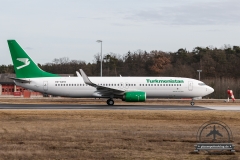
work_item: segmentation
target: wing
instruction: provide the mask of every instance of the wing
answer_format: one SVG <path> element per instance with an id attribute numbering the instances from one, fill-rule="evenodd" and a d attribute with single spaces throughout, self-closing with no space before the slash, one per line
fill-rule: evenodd
<path id="1" fill-rule="evenodd" d="M 213 134 L 213 131 L 210 132 L 210 133 L 205 136 L 207 137 Z"/>
<path id="2" fill-rule="evenodd" d="M 98 85 L 94 83 L 93 84 L 82 69 L 80 69 L 80 72 L 85 83 L 86 84 L 96 88 L 97 90 L 94 94 L 94 95 L 99 96 L 104 96 L 119 95 L 123 95 L 125 92 L 125 90 L 118 89 L 116 88 L 112 88 Z"/>
<path id="3" fill-rule="evenodd" d="M 222 137 L 223 137 L 222 134 L 217 131 L 216 134 Z"/>

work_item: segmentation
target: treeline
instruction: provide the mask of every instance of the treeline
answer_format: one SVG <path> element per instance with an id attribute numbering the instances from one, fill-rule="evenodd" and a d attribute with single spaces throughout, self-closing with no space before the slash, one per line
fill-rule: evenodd
<path id="1" fill-rule="evenodd" d="M 233 46 L 233 47 L 225 45 L 225 47 L 221 49 L 210 47 L 202 48 L 204 47 L 195 47 L 192 51 L 188 51 L 182 48 L 175 52 L 170 52 L 154 51 L 148 52 L 140 50 L 133 52 L 129 52 L 123 55 L 118 54 L 114 53 L 105 54 L 103 57 L 103 76 L 119 76 L 120 74 L 123 76 L 173 76 L 186 77 L 198 79 L 198 74 L 197 70 L 202 70 L 201 74 L 201 78 L 205 79 L 210 78 L 240 78 L 240 72 L 237 67 L 240 66 L 240 46 Z M 100 76 L 100 54 L 95 55 L 92 63 L 87 63 L 82 60 L 71 60 L 67 57 L 59 58 L 60 59 L 55 58 L 52 62 L 44 64 L 38 64 L 40 68 L 49 72 L 60 74 L 73 74 L 81 68 L 90 76 Z M 13 65 L 0 65 L 0 73 L 14 73 Z"/>
<path id="2" fill-rule="evenodd" d="M 120 76 L 118 75 L 127 76 L 163 76 L 186 77 L 198 79 L 198 74 L 197 70 L 202 70 L 201 75 L 201 80 L 204 81 L 215 89 L 215 93 L 211 95 L 215 98 L 222 98 L 227 97 L 226 92 L 227 87 L 230 86 L 240 97 L 240 93 L 238 83 L 238 79 L 240 79 L 240 72 L 237 67 L 240 66 L 240 46 L 232 46 L 226 45 L 222 48 L 206 47 L 197 47 L 190 51 L 182 48 L 175 52 L 166 52 L 154 50 L 150 52 L 140 50 L 133 52 L 129 52 L 123 55 L 112 53 L 106 54 L 104 55 L 102 64 L 103 68 L 103 76 Z M 100 55 L 96 54 L 92 63 L 87 63 L 82 60 L 71 60 L 66 57 L 55 59 L 50 63 L 42 64 L 38 64 L 40 68 L 46 71 L 58 74 L 73 74 L 81 68 L 90 76 L 100 76 Z M 7 66 L 3 65 L 0 68 L 0 73 L 14 73 L 12 64 Z M 217 90 L 222 93 L 217 95 Z"/>
<path id="3" fill-rule="evenodd" d="M 120 74 L 123 76 L 173 76 L 186 77 L 198 79 L 198 74 L 197 70 L 202 70 L 201 74 L 201 78 L 205 79 L 210 78 L 240 78 L 240 72 L 237 67 L 240 66 L 240 46 L 235 46 L 231 47 L 226 45 L 225 48 L 221 49 L 206 47 L 207 48 L 198 47 L 194 48 L 194 50 L 190 52 L 185 49 L 180 49 L 176 52 L 172 53 L 159 51 L 154 51 L 148 52 L 139 50 L 135 52 L 128 52 L 127 54 L 123 55 L 112 53 L 107 54 L 103 56 L 103 76 L 119 76 Z M 81 60 L 71 60 L 65 57 L 53 60 L 53 62 L 40 65 L 41 69 L 51 72 L 61 74 L 72 74 L 81 68 L 90 76 L 100 76 L 100 55 L 98 54 L 94 56 L 94 63 L 87 63 Z"/>
<path id="4" fill-rule="evenodd" d="M 0 74 L 3 73 L 15 73 L 13 65 L 0 65 Z"/>

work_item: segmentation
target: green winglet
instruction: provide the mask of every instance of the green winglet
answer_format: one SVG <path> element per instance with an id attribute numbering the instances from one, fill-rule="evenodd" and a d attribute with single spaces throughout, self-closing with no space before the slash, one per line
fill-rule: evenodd
<path id="1" fill-rule="evenodd" d="M 46 72 L 39 68 L 34 62 L 20 46 L 15 40 L 7 40 L 11 55 L 14 68 L 16 74 L 16 78 L 28 78 L 47 77 L 59 77 L 59 75 L 54 74 Z"/>

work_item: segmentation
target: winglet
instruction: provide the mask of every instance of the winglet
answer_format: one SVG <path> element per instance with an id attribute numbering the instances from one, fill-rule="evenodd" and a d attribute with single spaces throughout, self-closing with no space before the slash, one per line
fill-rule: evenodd
<path id="1" fill-rule="evenodd" d="M 77 71 L 76 70 L 77 77 L 81 77 L 80 73 Z"/>
<path id="2" fill-rule="evenodd" d="M 92 86 L 95 84 L 93 83 L 92 83 L 85 73 L 81 68 L 80 71 L 80 72 L 85 83 Z"/>

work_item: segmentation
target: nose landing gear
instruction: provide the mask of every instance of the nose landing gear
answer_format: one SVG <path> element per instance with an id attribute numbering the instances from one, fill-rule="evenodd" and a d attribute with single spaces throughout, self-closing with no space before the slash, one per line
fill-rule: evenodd
<path id="1" fill-rule="evenodd" d="M 114 100 L 110 98 L 110 99 L 107 100 L 107 104 L 110 105 L 114 105 Z"/>
<path id="2" fill-rule="evenodd" d="M 190 101 L 191 106 L 194 106 L 195 105 L 195 101 L 194 103 L 193 98 L 191 102 Z"/>

